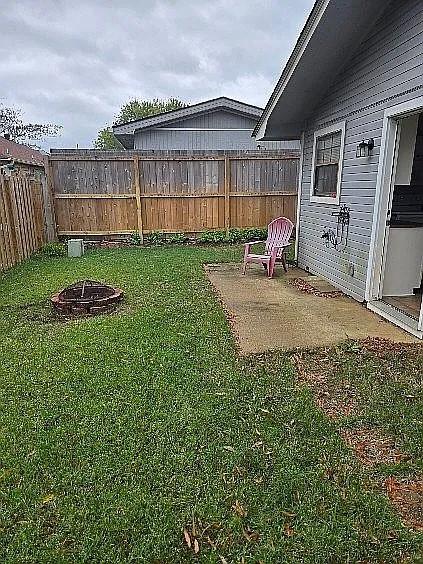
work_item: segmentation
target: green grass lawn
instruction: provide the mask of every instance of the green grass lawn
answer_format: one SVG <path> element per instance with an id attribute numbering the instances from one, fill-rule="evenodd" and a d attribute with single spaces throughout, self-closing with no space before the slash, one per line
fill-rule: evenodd
<path id="1" fill-rule="evenodd" d="M 240 259 L 240 248 L 198 248 L 178 247 L 92 251 L 80 259 L 33 258 L 0 278 L 0 563 L 118 563 L 123 562 L 168 563 L 202 562 L 253 563 L 314 563 L 397 562 L 405 555 L 418 562 L 420 536 L 405 529 L 384 495 L 372 486 L 372 473 L 362 467 L 342 442 L 335 422 L 328 420 L 315 405 L 308 387 L 297 385 L 288 355 L 265 355 L 239 360 L 225 316 L 203 273 L 202 263 Z M 60 323 L 50 317 L 47 300 L 54 291 L 81 278 L 99 279 L 124 288 L 127 299 L 116 314 Z M 414 456 L 419 448 L 412 426 L 404 424 L 400 429 Z M 192 535 L 193 523 L 199 550 L 198 555 L 184 543 L 183 528 Z M 390 423 L 389 415 L 372 395 L 376 417 Z M 363 388 L 370 383 L 367 363 Z M 361 369 L 358 363 L 352 374 L 357 379 Z"/>

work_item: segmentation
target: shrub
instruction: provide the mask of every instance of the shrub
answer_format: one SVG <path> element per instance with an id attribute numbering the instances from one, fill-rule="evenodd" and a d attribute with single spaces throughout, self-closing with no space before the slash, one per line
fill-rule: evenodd
<path id="1" fill-rule="evenodd" d="M 225 231 L 218 230 L 214 231 L 205 231 L 198 234 L 197 238 L 197 242 L 203 244 L 235 243 L 239 243 L 257 240 L 265 240 L 267 236 L 267 229 L 255 228 L 250 228 L 242 229 L 234 228 L 229 230 L 228 236 Z"/>
<path id="2" fill-rule="evenodd" d="M 215 231 L 211 230 L 202 232 L 197 235 L 196 241 L 201 244 L 215 244 L 222 243 L 226 242 L 226 235 L 225 231 L 221 231 L 217 230 Z"/>
<path id="3" fill-rule="evenodd" d="M 258 240 L 265 240 L 267 237 L 267 228 L 247 228 L 240 230 L 240 242 L 246 242 Z"/>
<path id="4" fill-rule="evenodd" d="M 132 245 L 136 246 L 140 246 L 141 244 L 141 237 L 139 233 L 137 232 L 135 232 L 130 235 L 129 242 Z"/>
<path id="5" fill-rule="evenodd" d="M 267 228 L 232 228 L 227 235 L 226 230 L 209 230 L 198 233 L 195 239 L 196 243 L 205 245 L 228 244 L 240 243 L 258 240 L 265 240 L 267 236 Z M 145 241 L 152 246 L 159 246 L 165 244 L 184 244 L 190 242 L 190 238 L 185 233 L 166 233 L 158 231 L 154 231 L 145 237 Z M 134 233 L 130 240 L 133 245 L 140 245 L 141 242 L 138 234 Z"/>
<path id="6" fill-rule="evenodd" d="M 158 231 L 152 231 L 147 237 L 148 244 L 156 246 L 162 245 L 165 241 L 165 238 L 163 233 Z"/>
<path id="7" fill-rule="evenodd" d="M 189 239 L 185 234 L 181 233 L 172 233 L 166 236 L 166 243 L 173 244 L 183 244 L 189 241 Z"/>
<path id="8" fill-rule="evenodd" d="M 42 255 L 53 258 L 58 257 L 62 257 L 67 256 L 67 248 L 64 243 L 56 242 L 52 242 L 46 244 L 41 248 L 40 253 Z"/>

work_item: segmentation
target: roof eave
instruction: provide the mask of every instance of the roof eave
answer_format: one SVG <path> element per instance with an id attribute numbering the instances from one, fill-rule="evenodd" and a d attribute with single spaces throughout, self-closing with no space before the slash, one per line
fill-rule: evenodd
<path id="1" fill-rule="evenodd" d="M 125 149 L 133 149 L 134 147 L 134 135 L 132 134 L 119 134 L 114 132 L 115 136 Z"/>
<path id="2" fill-rule="evenodd" d="M 253 133 L 257 139 L 268 140 L 279 140 L 288 139 L 294 135 L 300 135 L 306 122 L 312 119 L 313 113 L 326 95 L 330 96 L 330 87 L 345 68 L 383 12 L 390 3 L 385 0 L 353 0 L 318 0 L 315 5 L 272 95 Z M 338 31 L 342 27 L 342 34 Z"/>
<path id="3" fill-rule="evenodd" d="M 255 120 L 259 119 L 263 109 L 258 107 L 225 97 L 221 97 L 216 99 L 210 100 L 191 106 L 136 120 L 113 126 L 113 131 L 116 136 L 124 134 L 134 134 L 136 131 L 149 129 L 153 127 L 161 127 L 169 124 L 196 116 L 206 112 L 222 110 L 231 111 L 251 118 Z"/>
<path id="4" fill-rule="evenodd" d="M 267 139 L 264 137 L 258 137 L 259 131 L 263 131 L 263 123 L 266 126 L 268 118 L 301 57 L 303 53 L 327 6 L 330 0 L 316 0 L 290 56 L 274 89 L 252 134 L 259 139 Z"/>

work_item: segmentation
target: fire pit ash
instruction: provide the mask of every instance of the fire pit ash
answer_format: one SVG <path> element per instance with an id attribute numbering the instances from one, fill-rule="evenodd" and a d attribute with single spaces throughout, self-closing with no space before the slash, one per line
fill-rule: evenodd
<path id="1" fill-rule="evenodd" d="M 123 292 L 121 289 L 112 287 L 100 282 L 89 280 L 83 280 L 72 285 L 53 295 L 51 299 L 51 302 L 55 310 L 63 314 L 80 315 L 91 315 L 108 312 L 112 311 L 123 298 Z"/>

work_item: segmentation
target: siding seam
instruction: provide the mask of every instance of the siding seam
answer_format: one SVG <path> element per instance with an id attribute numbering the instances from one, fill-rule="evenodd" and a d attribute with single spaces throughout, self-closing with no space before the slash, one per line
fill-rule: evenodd
<path id="1" fill-rule="evenodd" d="M 385 103 L 415 92 L 423 89 L 423 85 L 419 85 L 407 90 L 406 90 L 368 105 L 352 111 L 345 115 L 344 119 L 347 119 L 355 115 L 359 114 L 363 111 L 370 109 L 375 108 Z M 330 125 L 339 121 L 339 117 L 325 122 L 322 124 L 326 126 Z"/>

